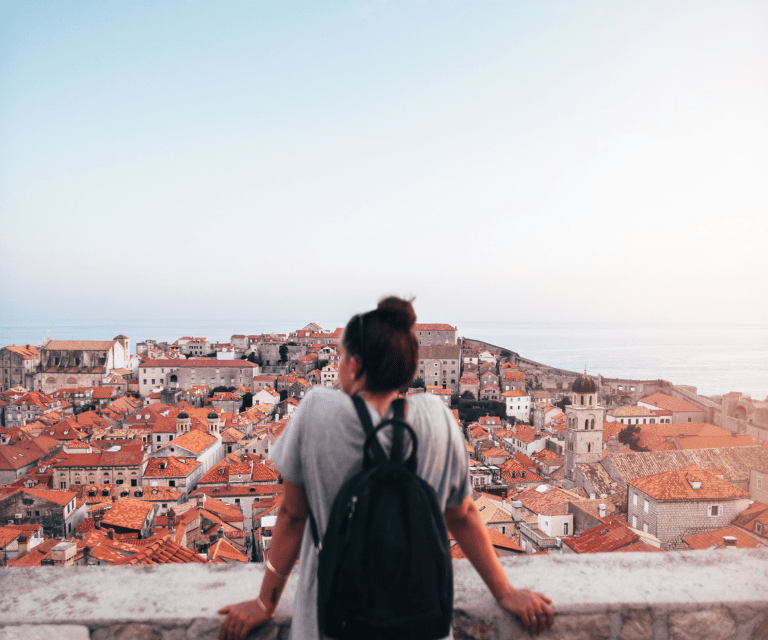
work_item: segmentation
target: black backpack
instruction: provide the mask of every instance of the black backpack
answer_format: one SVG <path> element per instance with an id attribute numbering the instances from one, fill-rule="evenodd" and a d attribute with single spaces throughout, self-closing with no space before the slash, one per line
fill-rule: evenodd
<path id="1" fill-rule="evenodd" d="M 431 640 L 448 636 L 452 619 L 453 591 L 452 568 L 446 526 L 434 489 L 416 474 L 418 442 L 413 428 L 404 421 L 404 401 L 393 401 L 393 418 L 384 420 L 374 429 L 364 400 L 352 397 L 367 437 L 363 446 L 363 470 L 346 481 L 335 498 L 323 540 L 320 544 L 316 522 L 310 510 L 310 527 L 319 556 L 318 581 L 318 620 L 320 632 L 341 640 L 356 638 L 375 640 Z M 375 435 L 387 426 L 393 429 L 391 453 L 388 457 Z M 410 456 L 403 460 L 403 436 L 406 431 L 411 435 L 412 449 Z"/>

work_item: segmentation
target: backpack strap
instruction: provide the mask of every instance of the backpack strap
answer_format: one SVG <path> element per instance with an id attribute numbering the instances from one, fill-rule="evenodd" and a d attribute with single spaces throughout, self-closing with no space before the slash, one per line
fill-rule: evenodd
<path id="1" fill-rule="evenodd" d="M 374 427 L 365 401 L 359 396 L 352 396 L 353 403 L 364 430 L 367 438 L 374 432 Z M 389 458 L 376 437 L 372 438 L 372 445 L 374 456 L 379 463 L 385 463 Z"/>
<path id="2" fill-rule="evenodd" d="M 366 435 L 366 439 L 370 439 L 375 456 L 379 464 L 388 461 L 390 457 L 386 454 L 377 437 L 369 437 L 379 429 L 374 427 L 366 403 L 360 396 L 350 396 Z M 397 462 L 402 462 L 404 457 L 403 446 L 403 434 L 404 428 L 393 428 L 393 435 L 391 452 L 391 459 Z M 394 427 L 404 423 L 404 414 L 405 400 L 398 398 L 392 402 L 393 418 L 385 422 L 392 422 Z M 308 502 L 310 529 L 316 550 L 319 554 L 322 546 L 316 521 Z M 410 456 L 413 460 L 415 468 L 415 456 Z M 415 433 L 411 436 L 415 438 Z"/>

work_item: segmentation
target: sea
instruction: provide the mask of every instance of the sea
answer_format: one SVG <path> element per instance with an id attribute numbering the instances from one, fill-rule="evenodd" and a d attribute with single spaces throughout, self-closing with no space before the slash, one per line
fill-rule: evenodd
<path id="1" fill-rule="evenodd" d="M 710 396 L 736 391 L 746 394 L 757 400 L 765 400 L 768 395 L 768 324 L 703 324 L 597 323 L 536 322 L 457 322 L 459 335 L 483 341 L 515 352 L 523 357 L 555 367 L 609 377 L 644 380 L 665 379 L 675 384 L 695 386 L 699 394 Z M 136 343 L 148 339 L 171 342 L 183 336 L 207 337 L 210 341 L 228 342 L 233 334 L 287 333 L 306 326 L 308 321 L 281 320 L 276 322 L 211 320 L 177 322 L 92 320 L 66 323 L 0 323 L 0 346 L 11 344 L 39 344 L 49 338 L 60 340 L 108 340 L 120 334 L 128 336 L 134 352 Z M 319 323 L 330 330 L 343 325 L 342 321 Z"/>

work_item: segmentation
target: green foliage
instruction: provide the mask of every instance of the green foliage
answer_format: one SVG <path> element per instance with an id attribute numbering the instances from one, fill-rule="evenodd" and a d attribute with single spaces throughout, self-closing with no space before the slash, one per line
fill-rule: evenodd
<path id="1" fill-rule="evenodd" d="M 425 381 L 421 377 L 417 377 L 409 386 L 409 388 L 422 388 L 426 389 Z"/>
<path id="2" fill-rule="evenodd" d="M 213 397 L 214 394 L 218 392 L 230 392 L 235 390 L 235 387 L 234 387 L 217 386 L 210 391 L 208 397 Z"/>
<path id="3" fill-rule="evenodd" d="M 636 425 L 629 425 L 621 430 L 618 435 L 618 441 L 630 447 L 631 450 L 636 451 L 644 451 L 644 448 L 639 446 L 639 435 L 641 431 L 640 427 Z"/>
<path id="4" fill-rule="evenodd" d="M 475 396 L 474 395 L 471 391 L 468 390 L 462 393 L 460 398 L 463 400 L 475 400 Z"/>
<path id="5" fill-rule="evenodd" d="M 505 403 L 493 401 L 477 400 L 459 400 L 458 405 L 459 417 L 462 422 L 467 423 L 476 421 L 481 417 L 488 415 L 493 416 L 497 416 L 502 419 L 506 419 L 506 407 Z"/>
<path id="6" fill-rule="evenodd" d="M 565 411 L 565 407 L 571 405 L 572 403 L 570 397 L 566 395 L 559 401 L 555 403 L 555 406 L 559 407 L 562 411 Z"/>
<path id="7" fill-rule="evenodd" d="M 279 348 L 280 360 L 281 364 L 287 362 L 288 358 L 288 346 L 285 344 L 281 344 Z"/>
<path id="8" fill-rule="evenodd" d="M 243 401 L 240 408 L 240 412 L 242 412 L 253 406 L 253 393 L 247 391 L 243 396 Z"/>

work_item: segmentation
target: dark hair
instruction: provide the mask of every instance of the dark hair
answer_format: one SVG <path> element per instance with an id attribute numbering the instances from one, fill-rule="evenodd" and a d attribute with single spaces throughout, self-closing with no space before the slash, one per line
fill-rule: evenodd
<path id="1" fill-rule="evenodd" d="M 349 355 L 357 357 L 361 362 L 361 371 L 367 375 L 367 389 L 371 391 L 388 391 L 402 388 L 412 381 L 418 365 L 418 341 L 413 331 L 416 316 L 410 301 L 394 297 L 386 297 L 379 301 L 376 309 L 353 316 L 346 326 L 342 340 L 343 347 Z"/>

